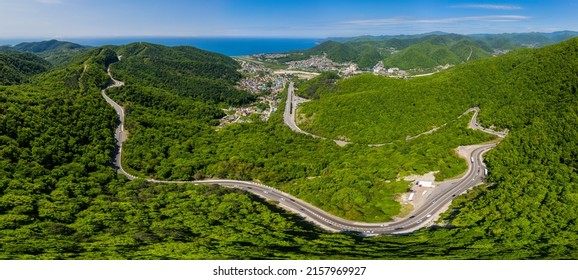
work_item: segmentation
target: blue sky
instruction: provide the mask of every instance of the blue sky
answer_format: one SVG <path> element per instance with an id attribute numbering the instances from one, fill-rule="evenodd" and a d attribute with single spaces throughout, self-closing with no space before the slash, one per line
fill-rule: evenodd
<path id="1" fill-rule="evenodd" d="M 0 38 L 63 38 L 86 37 L 147 36 L 242 37 L 322 38 L 340 36 L 411 34 L 440 31 L 464 34 L 484 33 L 525 32 L 549 32 L 561 30 L 578 30 L 578 1 L 568 0 L 533 1 L 457 1 L 451 0 L 425 1 L 383 0 L 379 1 L 355 0 L 351 1 L 329 0 L 278 0 L 272 1 L 254 0 L 0 0 Z"/>

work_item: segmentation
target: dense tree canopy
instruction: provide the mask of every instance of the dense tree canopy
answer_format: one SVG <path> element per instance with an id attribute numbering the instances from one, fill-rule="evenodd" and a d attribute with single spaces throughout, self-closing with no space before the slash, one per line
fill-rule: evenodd
<path id="1" fill-rule="evenodd" d="M 46 71 L 51 67 L 50 63 L 35 55 L 24 53 L 4 52 L 0 51 L 0 85 L 8 85 L 19 84 L 27 81 L 31 77 Z"/>
<path id="2" fill-rule="evenodd" d="M 448 34 L 449 33 L 388 36 L 365 36 L 350 38 L 332 38 L 308 50 L 289 52 L 289 56 L 278 59 L 277 62 L 283 62 L 307 59 L 314 55 L 325 55 L 336 63 L 357 63 L 361 69 L 370 69 L 382 60 L 385 67 L 393 68 L 431 70 L 437 66 L 450 64 L 454 65 L 482 58 L 490 57 L 495 50 L 503 51 L 512 50 L 529 46 L 541 47 L 560 42 L 578 36 L 578 32 L 564 31 L 563 32 L 543 33 L 486 34 L 470 35 Z"/>
<path id="3" fill-rule="evenodd" d="M 236 71 L 239 66 L 234 60 L 226 56 L 201 50 L 191 47 L 176 47 L 172 48 L 146 43 L 137 43 L 121 47 L 117 50 L 118 54 L 126 58 L 114 66 L 115 77 L 128 83 L 138 86 L 149 86 L 170 91 L 178 96 L 189 97 L 202 102 L 225 103 L 229 105 L 239 105 L 255 101 L 255 96 L 235 88 L 235 83 L 241 78 L 241 74 Z"/>
<path id="4" fill-rule="evenodd" d="M 339 82 L 337 92 L 323 92 L 311 107 L 329 100 L 359 96 L 345 104 L 353 108 L 365 98 L 377 98 L 374 107 L 363 107 L 367 111 L 384 109 L 378 100 L 388 100 L 389 110 L 403 111 L 410 102 L 425 102 L 439 115 L 415 111 L 425 125 L 406 128 L 402 117 L 394 128 L 411 133 L 443 123 L 448 124 L 435 133 L 406 141 L 400 133 L 378 139 L 392 140 L 393 144 L 377 148 L 361 144 L 352 144 L 342 148 L 329 141 L 295 134 L 283 126 L 280 114 L 274 115 L 268 123 L 238 124 L 216 131 L 213 125 L 221 114 L 218 102 L 183 94 L 162 83 L 143 83 L 130 77 L 131 63 L 114 62 L 120 53 L 127 60 L 131 57 L 119 48 L 98 48 L 80 56 L 68 66 L 42 74 L 21 85 L 0 86 L 0 259 L 241 259 L 434 258 L 471 259 L 578 258 L 578 217 L 577 134 L 578 40 L 571 41 L 539 50 L 525 50 L 502 57 L 470 63 L 428 78 L 400 81 L 362 76 Z M 326 233 L 268 202 L 243 192 L 214 186 L 174 185 L 153 185 L 142 180 L 130 181 L 117 175 L 111 164 L 115 141 L 113 137 L 117 116 L 99 94 L 108 81 L 105 69 L 111 62 L 114 74 L 124 66 L 126 87 L 110 90 L 110 95 L 126 106 L 129 140 L 125 147 L 125 166 L 135 173 L 158 178 L 183 179 L 209 176 L 261 180 L 297 195 L 329 211 L 351 219 L 382 220 L 398 212 L 392 196 L 406 188 L 395 177 L 439 169 L 439 178 L 456 176 L 465 169 L 465 163 L 451 152 L 456 146 L 491 140 L 486 134 L 464 128 L 468 118 L 457 118 L 468 106 L 480 106 L 482 123 L 510 129 L 510 135 L 486 156 L 490 172 L 489 185 L 475 189 L 454 201 L 454 208 L 442 218 L 447 222 L 445 227 L 428 229 L 406 236 L 388 236 L 366 239 L 354 235 Z M 381 135 L 383 127 L 370 125 L 365 117 L 357 121 L 368 142 L 377 139 L 367 135 Z M 407 89 L 407 95 L 398 101 L 388 96 L 398 94 L 393 87 Z M 163 71 L 173 72 L 174 64 Z M 385 118 L 382 125 L 392 125 Z"/>
<path id="5" fill-rule="evenodd" d="M 408 185 L 405 181 L 397 182 L 398 178 L 415 173 L 423 174 L 433 170 L 439 170 L 438 179 L 447 178 L 461 174 L 466 168 L 465 163 L 456 156 L 452 150 L 458 146 L 492 140 L 490 136 L 466 129 L 467 119 L 455 120 L 438 134 L 430 135 L 416 141 L 404 141 L 378 148 L 357 143 L 343 148 L 328 140 L 314 139 L 308 136 L 294 134 L 282 123 L 281 114 L 275 114 L 268 123 L 234 124 L 217 131 L 214 126 L 217 118 L 222 116 L 222 110 L 211 103 L 203 103 L 166 89 L 162 86 L 141 86 L 128 77 L 128 86 L 109 90 L 111 97 L 126 105 L 126 127 L 131 135 L 123 152 L 124 167 L 132 173 L 147 177 L 177 180 L 186 180 L 208 178 L 231 178 L 243 180 L 259 180 L 292 193 L 332 213 L 351 219 L 370 221 L 385 221 L 399 213 L 400 205 L 395 199 L 397 194 L 405 191 Z M 329 83 L 339 77 L 328 72 L 315 80 Z M 139 64 L 126 63 L 126 71 L 132 73 L 138 71 Z M 171 55 L 170 51 L 158 50 L 158 60 Z M 113 64 L 113 74 L 117 71 L 117 64 Z M 167 73 L 176 66 L 167 67 Z M 282 106 L 277 112 L 283 112 Z"/>

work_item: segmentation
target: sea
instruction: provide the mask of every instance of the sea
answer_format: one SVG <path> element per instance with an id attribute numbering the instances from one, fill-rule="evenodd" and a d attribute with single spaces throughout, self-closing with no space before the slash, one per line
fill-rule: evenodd
<path id="1" fill-rule="evenodd" d="M 135 42 L 146 42 L 168 46 L 192 46 L 208 51 L 220 53 L 229 56 L 240 56 L 263 53 L 276 53 L 309 49 L 321 43 L 325 39 L 309 38 L 212 38 L 190 37 L 116 37 L 112 38 L 59 38 L 56 40 L 73 42 L 81 45 L 97 47 L 107 45 L 123 45 Z M 10 40 L 0 40 L 0 45 L 14 45 L 23 42 L 37 42 L 51 39 L 32 39 L 22 40 L 12 39 Z"/>

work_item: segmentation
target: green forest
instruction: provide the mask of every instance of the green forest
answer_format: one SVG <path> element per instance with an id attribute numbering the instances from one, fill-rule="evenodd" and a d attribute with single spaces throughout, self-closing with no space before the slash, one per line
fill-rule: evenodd
<path id="1" fill-rule="evenodd" d="M 376 222 L 389 220 L 399 213 L 400 205 L 395 199 L 397 194 L 404 192 L 409 184 L 396 178 L 438 170 L 438 179 L 454 177 L 466 171 L 466 165 L 452 150 L 461 144 L 473 144 L 491 140 L 492 136 L 466 129 L 468 119 L 456 120 L 438 133 L 412 142 L 401 141 L 386 147 L 376 148 L 365 145 L 352 145 L 342 148 L 327 140 L 317 140 L 307 136 L 293 134 L 283 123 L 281 114 L 275 114 L 268 123 L 234 124 L 217 131 L 214 126 L 223 113 L 215 102 L 201 102 L 164 86 L 161 80 L 148 85 L 148 75 L 131 75 L 123 78 L 128 86 L 109 90 L 110 97 L 125 104 L 127 114 L 125 127 L 130 135 L 123 152 L 123 167 L 134 175 L 152 178 L 175 180 L 187 180 L 213 178 L 226 178 L 244 180 L 257 180 L 291 193 L 329 212 L 350 219 Z M 126 58 L 112 65 L 111 70 L 115 76 L 123 77 L 119 72 L 141 67 L 140 60 Z M 170 84 L 187 84 L 191 76 L 173 75 Z M 159 52 L 168 57 L 173 57 L 171 49 L 166 48 Z M 170 72 L 180 64 L 164 66 L 162 71 Z M 137 45 L 131 45 L 119 50 L 130 49 Z M 221 92 L 215 92 L 214 96 L 222 96 Z"/>
<path id="2" fill-rule="evenodd" d="M 386 68 L 417 69 L 430 71 L 439 65 L 455 65 L 474 60 L 493 56 L 495 49 L 502 52 L 531 46 L 540 47 L 564 41 L 577 36 L 578 32 L 562 31 L 561 32 L 545 33 L 484 34 L 466 35 L 447 33 L 389 36 L 366 36 L 347 38 L 330 38 L 326 41 L 308 50 L 289 52 L 287 57 L 279 58 L 277 62 L 282 62 L 307 59 L 315 55 L 325 55 L 334 62 L 341 63 L 356 63 L 362 69 L 370 69 L 381 60 Z"/>
<path id="3" fill-rule="evenodd" d="M 52 40 L 47 41 L 37 42 L 26 42 L 11 46 L 0 46 L 0 52 L 13 52 L 28 54 L 28 57 L 42 58 L 51 65 L 56 66 L 61 66 L 68 63 L 77 55 L 87 51 L 92 48 L 90 47 L 64 41 Z"/>
<path id="4" fill-rule="evenodd" d="M 546 111 L 551 106 L 559 106 L 560 98 L 570 98 L 562 93 L 575 91 L 573 59 L 563 60 L 565 56 L 573 55 L 570 41 L 564 44 L 537 50 L 522 49 L 498 58 L 483 59 L 455 67 L 433 76 L 415 78 L 408 80 L 373 76 L 369 74 L 356 76 L 336 83 L 330 87 L 320 85 L 312 95 L 309 84 L 300 89 L 305 92 L 304 96 L 320 96 L 316 101 L 303 104 L 299 109 L 303 121 L 299 124 L 304 130 L 334 139 L 344 137 L 358 143 L 386 143 L 424 132 L 455 119 L 469 108 L 477 107 L 481 108 L 480 121 L 484 126 L 494 126 L 498 129 L 506 129 L 515 130 L 526 125 L 542 111 Z"/>
<path id="5" fill-rule="evenodd" d="M 318 100 L 303 105 L 300 113 L 308 117 L 307 130 L 327 136 L 346 137 L 357 143 L 339 147 L 331 141 L 293 133 L 284 126 L 279 112 L 266 123 L 235 124 L 217 131 L 214 126 L 226 105 L 251 103 L 253 97 L 233 87 L 238 78 L 236 62 L 226 57 L 192 48 L 170 48 L 147 44 L 95 48 L 75 56 L 68 64 L 26 74 L 26 79 L 16 77 L 0 86 L 0 258 L 8 259 L 578 259 L 578 218 L 577 133 L 578 39 L 540 49 L 516 51 L 501 57 L 476 60 L 433 76 L 408 80 L 394 80 L 363 75 L 342 81 L 329 74 L 317 93 Z M 457 198 L 443 218 L 445 226 L 425 229 L 409 235 L 367 238 L 345 233 L 328 233 L 254 195 L 217 186 L 177 185 L 155 185 L 142 180 L 129 181 L 114 170 L 112 160 L 115 148 L 114 129 L 119 118 L 99 93 L 110 82 L 105 70 L 110 66 L 114 77 L 125 82 L 127 86 L 108 90 L 109 95 L 126 108 L 129 139 L 123 149 L 123 166 L 130 172 L 145 177 L 171 179 L 230 178 L 259 181 L 275 186 L 342 217 L 364 221 L 385 221 L 400 212 L 394 196 L 408 186 L 395 180 L 399 176 L 438 170 L 437 179 L 456 177 L 466 169 L 465 161 L 455 156 L 454 147 L 494 140 L 486 134 L 465 128 L 470 116 L 458 118 L 468 107 L 479 106 L 482 125 L 511 130 L 508 136 L 488 154 L 489 183 Z M 404 138 L 445 124 L 439 131 L 408 141 Z M 369 147 L 363 143 L 393 142 L 382 147 Z M 341 116 L 332 115 L 331 108 L 341 110 Z M 333 125 L 324 120 L 334 117 Z M 375 118 L 382 113 L 390 118 Z"/>

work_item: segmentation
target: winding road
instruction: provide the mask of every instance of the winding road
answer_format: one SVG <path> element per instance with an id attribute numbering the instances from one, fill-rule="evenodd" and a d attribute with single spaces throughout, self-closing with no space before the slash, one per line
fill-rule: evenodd
<path id="1" fill-rule="evenodd" d="M 125 113 L 122 107 L 106 95 L 106 89 L 124 86 L 123 82 L 113 79 L 109 66 L 108 73 L 112 82 L 107 88 L 100 91 L 103 97 L 115 110 L 119 116 L 120 121 L 115 132 L 118 147 L 115 162 L 118 172 L 126 176 L 129 180 L 142 179 L 152 183 L 163 184 L 182 184 L 186 183 L 199 184 L 213 184 L 240 189 L 253 193 L 267 200 L 274 201 L 282 208 L 300 215 L 306 220 L 310 221 L 327 230 L 337 232 L 344 231 L 359 232 L 364 236 L 375 236 L 385 234 L 397 234 L 408 233 L 430 225 L 438 215 L 448 207 L 454 197 L 483 182 L 485 172 L 479 172 L 485 170 L 482 155 L 496 145 L 495 143 L 479 145 L 472 149 L 470 156 L 468 172 L 459 179 L 444 183 L 447 187 L 437 187 L 438 191 L 431 194 L 428 198 L 427 202 L 416 208 L 408 217 L 395 221 L 383 223 L 369 223 L 350 221 L 330 214 L 289 194 L 260 183 L 247 181 L 230 180 L 170 181 L 142 178 L 130 174 L 122 168 L 122 146 L 127 137 L 124 128 Z M 295 105 L 286 106 L 286 117 L 289 110 L 292 121 L 285 118 L 286 123 L 291 123 L 299 132 L 315 136 L 301 130 L 295 125 L 293 116 Z M 501 137 L 506 135 L 483 128 L 476 123 L 477 110 L 470 123 L 473 127 Z M 288 104 L 293 104 L 293 93 L 288 98 Z M 293 84 L 289 85 L 292 93 Z"/>

